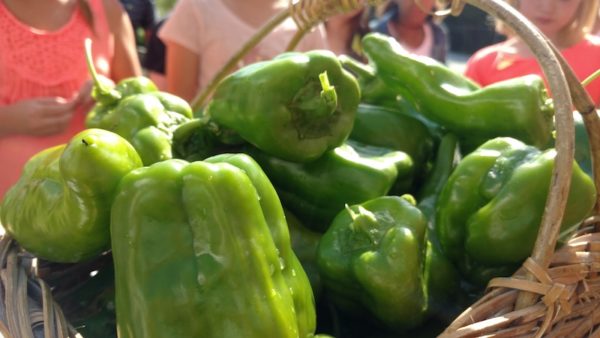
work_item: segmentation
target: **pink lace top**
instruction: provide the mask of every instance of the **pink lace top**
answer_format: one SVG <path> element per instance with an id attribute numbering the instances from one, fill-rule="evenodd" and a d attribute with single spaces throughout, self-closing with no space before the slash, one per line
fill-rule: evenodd
<path id="1" fill-rule="evenodd" d="M 54 96 L 72 98 L 89 77 L 86 65 L 83 46 L 85 38 L 91 38 L 93 42 L 93 57 L 98 73 L 108 76 L 113 52 L 113 40 L 109 30 L 102 0 L 89 0 L 94 24 L 94 33 L 89 26 L 80 10 L 75 10 L 67 24 L 55 31 L 42 31 L 28 26 L 15 17 L 0 0 L 0 106 L 12 104 L 21 100 L 35 97 Z M 53 145 L 65 143 L 76 133 L 84 128 L 84 112 L 79 112 L 74 117 L 68 129 L 62 134 L 43 137 L 35 137 L 20 135 L 0 137 L 0 195 L 0 199 L 5 192 L 18 178 L 25 162 L 34 154 Z"/>

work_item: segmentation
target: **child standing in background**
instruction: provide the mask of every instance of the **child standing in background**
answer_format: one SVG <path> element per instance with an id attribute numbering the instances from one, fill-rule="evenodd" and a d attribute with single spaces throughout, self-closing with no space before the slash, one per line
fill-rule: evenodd
<path id="1" fill-rule="evenodd" d="M 93 59 L 98 73 L 108 77 L 116 82 L 124 78 L 141 74 L 141 68 L 137 57 L 133 32 L 128 17 L 117 0 L 0 0 L 0 162 L 2 166 L 0 178 L 0 199 L 21 174 L 23 166 L 30 157 L 42 150 L 52 146 L 65 143 L 76 133 L 84 129 L 85 112 L 92 106 L 90 76 L 85 62 L 84 39 L 91 38 L 93 42 Z"/>
<path id="2" fill-rule="evenodd" d="M 168 91 L 189 101 L 193 99 L 200 90 L 204 88 L 221 68 L 267 21 L 288 6 L 288 0 L 179 0 L 169 17 L 159 32 L 159 36 L 166 46 L 166 74 Z M 272 32 L 251 52 L 243 60 L 241 66 L 263 60 L 268 60 L 283 52 L 298 29 L 292 19 L 287 19 Z M 305 36 L 297 49 L 303 51 L 327 48 L 323 27 L 319 27 Z"/>
<path id="3" fill-rule="evenodd" d="M 581 82 L 586 78 L 600 68 L 600 38 L 591 34 L 598 12 L 599 0 L 505 0 L 516 8 L 542 32 L 561 52 Z M 508 36 L 506 41 L 484 48 L 475 53 L 467 62 L 465 74 L 476 82 L 483 86 L 511 78 L 531 74 L 536 74 L 543 76 L 540 66 L 532 53 L 522 40 L 510 33 L 501 23 L 497 28 L 499 32 Z M 595 81 L 586 87 L 597 107 L 600 103 L 600 81 Z"/>
<path id="4" fill-rule="evenodd" d="M 438 3 L 434 0 L 392 0 L 381 6 L 380 12 L 370 25 L 371 31 L 380 33 L 394 37 L 408 52 L 418 55 L 427 56 L 435 59 L 442 63 L 446 63 L 446 56 L 448 48 L 448 34 L 444 26 L 430 15 L 434 10 L 438 9 Z"/>

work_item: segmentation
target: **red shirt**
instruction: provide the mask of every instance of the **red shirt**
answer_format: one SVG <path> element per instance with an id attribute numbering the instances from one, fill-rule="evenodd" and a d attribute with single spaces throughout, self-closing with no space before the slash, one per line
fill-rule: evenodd
<path id="1" fill-rule="evenodd" d="M 543 76 L 540 66 L 535 58 L 526 58 L 503 51 L 503 43 L 499 43 L 482 49 L 476 52 L 468 61 L 466 66 L 465 75 L 473 80 L 483 86 L 516 77 L 531 74 L 536 74 Z M 562 51 L 564 57 L 573 69 L 579 80 L 583 80 L 600 68 L 600 37 L 588 36 L 584 40 L 573 46 Z M 600 79 L 597 79 L 586 87 L 597 107 L 600 103 Z"/>

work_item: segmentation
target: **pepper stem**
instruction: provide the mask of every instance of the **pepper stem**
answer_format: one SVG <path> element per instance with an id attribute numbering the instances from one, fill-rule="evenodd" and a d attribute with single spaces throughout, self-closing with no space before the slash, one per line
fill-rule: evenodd
<path id="1" fill-rule="evenodd" d="M 354 232 L 363 235 L 368 239 L 371 244 L 376 244 L 377 240 L 376 235 L 373 229 L 376 229 L 377 219 L 375 215 L 371 212 L 360 205 L 357 207 L 358 211 L 355 211 L 346 204 L 345 208 L 349 214 L 352 220 L 352 228 Z"/>
<path id="2" fill-rule="evenodd" d="M 330 84 L 326 70 L 323 73 L 319 74 L 320 83 L 321 83 L 322 90 L 320 94 L 325 103 L 332 113 L 337 107 L 337 99 L 338 101 L 336 90 L 335 92 L 335 87 Z"/>
<path id="3" fill-rule="evenodd" d="M 95 68 L 92 58 L 92 42 L 90 38 L 86 38 L 84 42 L 85 52 L 85 57 L 88 70 L 93 80 L 94 84 L 92 95 L 97 102 L 107 103 L 111 103 L 121 98 L 121 94 L 117 91 L 107 85 L 106 81 L 103 83 Z"/>

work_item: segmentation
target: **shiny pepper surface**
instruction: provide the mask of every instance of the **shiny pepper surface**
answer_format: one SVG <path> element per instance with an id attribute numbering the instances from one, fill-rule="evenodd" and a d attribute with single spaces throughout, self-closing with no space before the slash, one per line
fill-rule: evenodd
<path id="1" fill-rule="evenodd" d="M 122 180 L 112 211 L 111 229 L 116 281 L 116 303 L 119 338 L 207 337 L 231 338 L 244 337 L 313 337 L 315 328 L 315 311 L 310 284 L 291 248 L 287 226 L 281 205 L 269 181 L 256 163 L 246 155 L 220 155 L 202 162 L 189 163 L 181 160 L 167 160 L 132 172 Z"/>
<path id="2" fill-rule="evenodd" d="M 45 150 L 32 157 L 27 163 L 19 180 L 9 191 L 2 202 L 1 213 L 1 220 L 8 233 L 16 239 L 22 247 L 43 259 L 58 262 L 77 262 L 91 258 L 109 248 L 110 240 L 109 223 L 113 194 L 120 179 L 132 170 L 142 166 L 141 160 L 131 145 L 123 138 L 111 132 L 98 129 L 88 129 L 74 136 L 67 145 L 56 146 Z"/>
<path id="3" fill-rule="evenodd" d="M 406 153 L 386 148 L 371 146 L 350 140 L 340 146 L 327 152 L 321 158 L 309 163 L 298 163 L 283 160 L 253 149 L 248 151 L 263 168 L 273 183 L 284 205 L 306 225 L 316 231 L 324 232 L 338 213 L 344 209 L 345 204 L 357 204 L 387 194 L 393 186 L 400 190 L 411 185 L 413 176 L 413 161 Z"/>
<path id="4" fill-rule="evenodd" d="M 489 139 L 502 136 L 515 138 L 537 147 L 546 147 L 551 139 L 553 124 L 553 107 L 547 95 L 543 81 L 539 76 L 529 75 L 504 81 L 482 88 L 461 74 L 455 72 L 446 66 L 432 59 L 406 53 L 395 39 L 374 33 L 364 37 L 363 44 L 365 52 L 381 78 L 388 86 L 412 102 L 425 117 L 439 124 L 457 135 L 461 143 L 461 148 L 466 153 L 471 151 Z"/>
<path id="5" fill-rule="evenodd" d="M 552 149 L 541 151 L 512 138 L 496 138 L 485 143 L 459 163 L 444 186 L 437 202 L 435 229 L 445 255 L 453 261 L 470 281 L 477 285 L 485 285 L 490 278 L 502 275 L 509 275 L 531 254 L 541 221 L 549 189 L 556 151 Z M 574 161 L 570 190 L 562 224 L 562 229 L 575 225 L 587 216 L 594 206 L 596 191 L 591 179 Z"/>
<path id="6" fill-rule="evenodd" d="M 192 118 L 191 106 L 184 100 L 167 92 L 151 91 L 128 95 L 124 95 L 116 102 L 111 103 L 108 107 L 104 104 L 98 103 L 87 116 L 86 123 L 87 128 L 100 128 L 112 131 L 120 135 L 129 141 L 139 153 L 145 166 L 164 160 L 172 158 L 172 140 L 175 129 Z"/>
<path id="7" fill-rule="evenodd" d="M 427 221 L 424 215 L 410 202 L 411 197 L 383 196 L 355 206 L 348 207 L 337 215 L 331 226 L 323 236 L 318 247 L 317 262 L 327 293 L 340 310 L 364 320 L 369 316 L 386 327 L 398 331 L 414 328 L 424 320 L 427 307 L 427 294 L 422 272 L 424 262 L 425 236 Z"/>
<path id="8" fill-rule="evenodd" d="M 312 51 L 305 53 L 287 52 L 271 60 L 257 63 L 247 66 L 230 75 L 220 83 L 206 109 L 206 114 L 213 121 L 221 126 L 234 130 L 245 140 L 270 155 L 295 162 L 308 162 L 314 160 L 327 151 L 341 145 L 351 132 L 355 114 L 360 98 L 359 87 L 354 77 L 342 68 L 335 55 L 328 51 Z"/>

